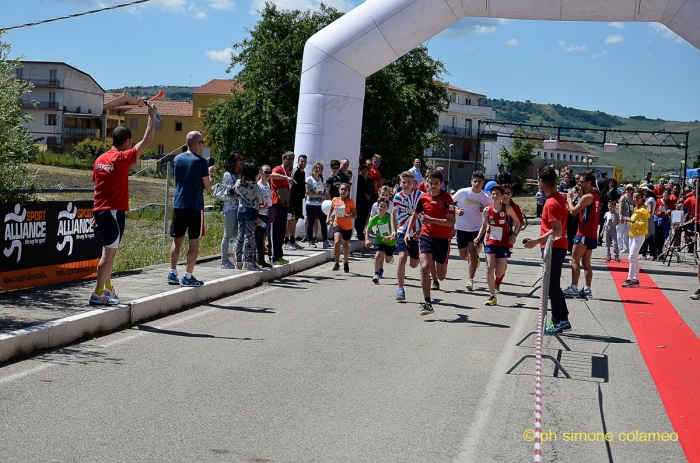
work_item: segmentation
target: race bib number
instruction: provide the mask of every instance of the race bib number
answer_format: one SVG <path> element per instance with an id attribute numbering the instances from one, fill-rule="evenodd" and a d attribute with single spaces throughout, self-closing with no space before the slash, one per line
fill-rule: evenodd
<path id="1" fill-rule="evenodd" d="M 345 206 L 336 206 L 335 211 L 335 215 L 338 217 L 344 217 L 345 215 Z"/>
<path id="2" fill-rule="evenodd" d="M 390 229 L 388 224 L 380 224 L 379 227 L 379 233 L 382 235 L 389 235 L 390 233 Z"/>
<path id="3" fill-rule="evenodd" d="M 490 228 L 489 234 L 492 240 L 501 241 L 503 237 L 503 229 L 499 227 L 495 228 Z"/>
<path id="4" fill-rule="evenodd" d="M 319 194 L 323 194 L 324 192 L 324 185 L 320 183 L 318 184 L 316 184 L 316 193 Z"/>

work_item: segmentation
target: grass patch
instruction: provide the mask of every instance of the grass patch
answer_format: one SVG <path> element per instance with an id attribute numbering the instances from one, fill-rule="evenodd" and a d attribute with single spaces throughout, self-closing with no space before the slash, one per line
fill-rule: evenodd
<path id="1" fill-rule="evenodd" d="M 536 217 L 536 201 L 534 196 L 519 196 L 513 198 L 514 202 L 519 205 L 523 214 L 527 217 Z"/>
<path id="2" fill-rule="evenodd" d="M 77 158 L 71 154 L 57 154 L 42 152 L 31 162 L 37 164 L 70 168 L 85 169 L 92 169 L 94 161 L 90 159 L 81 159 Z"/>

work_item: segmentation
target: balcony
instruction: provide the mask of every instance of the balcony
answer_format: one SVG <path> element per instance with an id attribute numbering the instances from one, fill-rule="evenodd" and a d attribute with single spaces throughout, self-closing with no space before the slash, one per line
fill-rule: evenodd
<path id="1" fill-rule="evenodd" d="M 60 88 L 60 81 L 57 79 L 21 79 L 25 81 L 32 83 L 35 88 Z"/>
<path id="2" fill-rule="evenodd" d="M 466 128 L 454 127 L 443 125 L 437 131 L 438 135 L 460 138 L 476 138 L 476 131 L 472 131 Z"/>
<path id="3" fill-rule="evenodd" d="M 58 102 L 52 101 L 22 101 L 21 105 L 22 109 L 51 109 L 58 110 Z"/>
<path id="4" fill-rule="evenodd" d="M 88 138 L 98 138 L 98 130 L 89 128 L 81 128 L 63 127 L 63 136 L 66 138 L 71 138 L 81 140 Z"/>

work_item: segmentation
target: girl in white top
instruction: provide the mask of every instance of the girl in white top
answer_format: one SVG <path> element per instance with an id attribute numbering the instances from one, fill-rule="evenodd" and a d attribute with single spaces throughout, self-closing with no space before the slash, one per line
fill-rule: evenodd
<path id="1" fill-rule="evenodd" d="M 309 248 L 316 248 L 315 236 L 313 228 L 317 218 L 319 219 L 324 249 L 329 248 L 330 244 L 327 238 L 327 232 L 326 215 L 322 209 L 322 202 L 329 197 L 328 188 L 324 181 L 322 174 L 323 170 L 323 163 L 317 160 L 312 167 L 312 174 L 306 178 L 306 236 L 309 243 Z"/>

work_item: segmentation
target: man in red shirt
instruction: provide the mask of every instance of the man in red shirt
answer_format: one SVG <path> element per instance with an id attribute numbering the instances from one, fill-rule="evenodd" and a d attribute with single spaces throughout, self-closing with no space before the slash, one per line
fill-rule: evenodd
<path id="1" fill-rule="evenodd" d="M 551 253 L 549 289 L 549 298 L 551 302 L 552 318 L 547 324 L 546 331 L 550 333 L 571 330 L 571 325 L 568 319 L 568 311 L 566 301 L 560 286 L 562 268 L 568 247 L 566 230 L 568 214 L 567 209 L 567 201 L 562 194 L 557 191 L 556 181 L 557 177 L 553 167 L 543 167 L 539 172 L 539 180 L 540 186 L 546 197 L 542 215 L 540 237 L 523 239 L 524 247 L 529 249 L 539 245 L 543 250 L 549 237 L 553 238 Z"/>
<path id="2" fill-rule="evenodd" d="M 655 186 L 654 187 L 654 195 L 657 200 L 662 198 L 663 194 L 664 191 L 666 187 L 665 184 L 665 178 L 660 178 L 659 183 Z"/>
<path id="3" fill-rule="evenodd" d="M 119 300 L 111 283 L 111 277 L 115 255 L 124 232 L 125 222 L 125 212 L 129 210 L 128 177 L 130 168 L 152 143 L 155 129 L 156 108 L 154 104 L 148 104 L 148 124 L 143 139 L 132 148 L 132 135 L 129 129 L 121 126 L 114 129 L 112 136 L 113 140 L 113 148 L 96 159 L 93 168 L 92 179 L 95 183 L 94 196 L 94 221 L 100 232 L 103 243 L 103 252 L 97 267 L 97 281 L 95 290 L 88 301 L 92 305 L 109 305 L 118 304 Z"/>
<path id="4" fill-rule="evenodd" d="M 273 264 L 282 265 L 289 263 L 283 257 L 283 244 L 286 232 L 289 208 L 291 204 L 291 187 L 294 183 L 291 173 L 295 157 L 294 152 L 288 151 L 282 155 L 282 165 L 273 168 L 270 178 L 271 192 L 271 197 L 275 213 L 271 235 L 271 244 L 272 250 L 271 259 Z"/>
<path id="5" fill-rule="evenodd" d="M 368 174 L 374 183 L 374 193 L 375 197 L 378 196 L 379 190 L 381 186 L 381 179 L 382 177 L 380 171 L 378 169 L 382 161 L 381 155 L 375 154 L 372 159 L 372 166 Z"/>
<path id="6" fill-rule="evenodd" d="M 430 189 L 429 193 L 423 194 L 419 199 L 407 229 L 413 230 L 419 215 L 424 214 L 421 218 L 422 223 L 421 234 L 419 242 L 421 271 L 421 282 L 424 298 L 422 305 L 421 315 L 427 315 L 434 312 L 431 302 L 431 269 L 435 267 L 437 279 L 433 283 L 434 289 L 439 289 L 438 280 L 444 280 L 446 276 L 449 253 L 449 244 L 452 236 L 455 219 L 454 201 L 450 195 L 442 190 L 443 180 L 442 173 L 438 170 L 434 170 L 427 179 Z M 410 246 L 410 238 L 407 233 L 405 238 L 406 246 Z"/>

